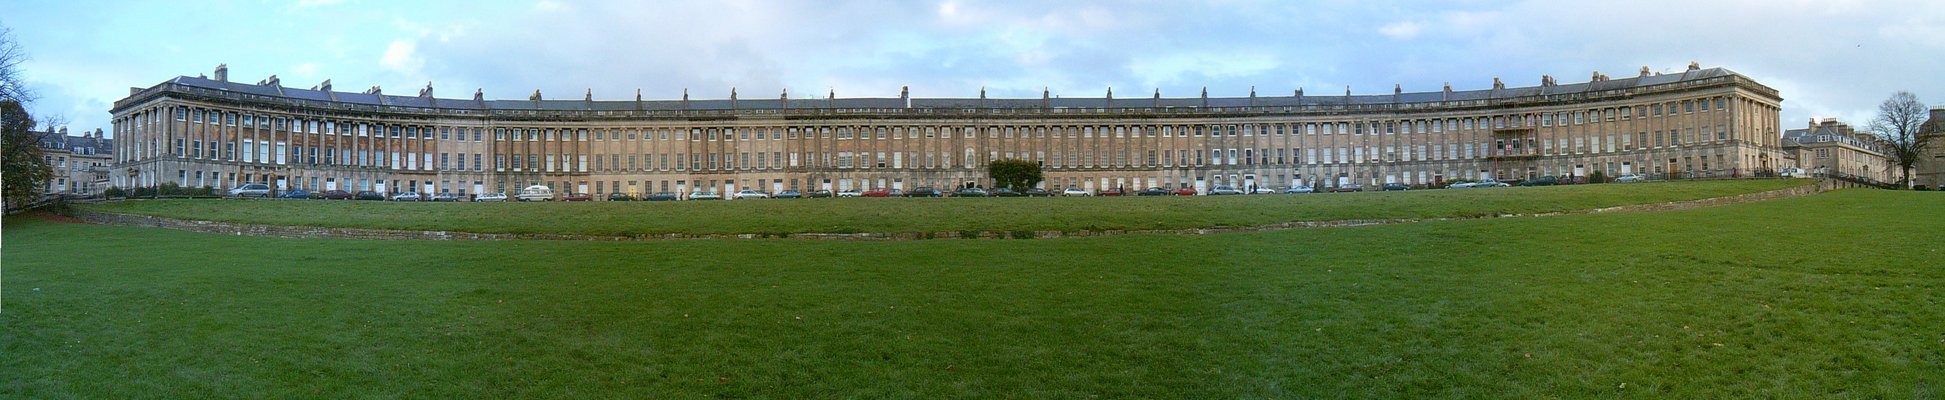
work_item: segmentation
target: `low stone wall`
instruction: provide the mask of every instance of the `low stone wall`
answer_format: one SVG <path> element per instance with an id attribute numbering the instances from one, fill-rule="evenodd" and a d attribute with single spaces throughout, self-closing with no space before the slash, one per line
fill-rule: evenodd
<path id="1" fill-rule="evenodd" d="M 1618 212 L 1680 210 L 1796 197 L 1844 187 L 1821 182 L 1816 184 L 1762 192 L 1697 200 L 1533 214 L 1508 214 L 1473 217 L 1455 217 L 1412 219 L 1381 219 L 1291 222 L 1254 226 L 1143 230 L 1020 231 L 977 231 L 861 233 L 731 234 L 672 234 L 611 235 L 487 233 L 264 225 L 192 220 L 75 210 L 73 216 L 89 223 L 112 225 L 151 227 L 209 233 L 286 238 L 331 238 L 385 240 L 551 240 L 630 241 L 754 239 L 847 240 L 1016 239 L 1040 239 L 1126 235 L 1135 234 L 1190 235 L 1393 224 L 1438 221 Z"/>

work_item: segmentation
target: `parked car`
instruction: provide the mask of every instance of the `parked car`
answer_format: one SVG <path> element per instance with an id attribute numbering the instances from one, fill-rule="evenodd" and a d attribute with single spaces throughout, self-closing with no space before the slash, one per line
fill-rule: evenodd
<path id="1" fill-rule="evenodd" d="M 594 197 L 590 194 L 586 193 L 571 193 L 561 197 L 561 201 L 592 201 Z"/>
<path id="2" fill-rule="evenodd" d="M 891 189 L 887 188 L 880 188 L 877 189 L 862 191 L 858 197 L 887 197 L 891 196 Z"/>
<path id="3" fill-rule="evenodd" d="M 1616 178 L 1615 182 L 1624 183 L 1634 183 L 1643 182 L 1647 180 L 1641 175 L 1633 174 L 1629 174 Z"/>
<path id="4" fill-rule="evenodd" d="M 320 199 L 337 200 L 346 200 L 353 199 L 354 197 L 353 193 L 341 190 L 327 190 L 329 191 L 322 192 L 316 195 L 316 198 Z"/>
<path id="5" fill-rule="evenodd" d="M 552 201 L 554 198 L 554 191 L 549 187 L 542 185 L 533 185 L 522 189 L 519 192 L 515 197 L 520 201 Z"/>
<path id="6" fill-rule="evenodd" d="M 1461 181 L 1447 184 L 1445 188 L 1449 189 L 1464 188 L 1468 188 L 1477 184 L 1475 182 L 1465 181 Z"/>
<path id="7" fill-rule="evenodd" d="M 1250 194 L 1277 194 L 1280 192 L 1274 188 L 1259 186 L 1255 188 Z"/>
<path id="8" fill-rule="evenodd" d="M 368 200 L 381 201 L 386 200 L 386 197 L 382 194 L 372 191 L 358 191 L 352 198 L 356 200 Z"/>
<path id="9" fill-rule="evenodd" d="M 1173 194 L 1168 190 L 1157 187 L 1151 187 L 1137 192 L 1136 196 L 1166 196 Z"/>
<path id="10" fill-rule="evenodd" d="M 798 191 L 794 190 L 784 190 L 771 197 L 778 199 L 798 199 L 804 197 L 802 193 Z"/>
<path id="11" fill-rule="evenodd" d="M 724 196 L 712 191 L 697 191 L 691 193 L 688 197 L 689 200 L 722 200 Z"/>
<path id="12" fill-rule="evenodd" d="M 1193 196 L 1198 194 L 1196 190 L 1192 188 L 1188 188 L 1181 188 L 1175 189 L 1172 193 L 1178 196 Z"/>
<path id="13" fill-rule="evenodd" d="M 1092 196 L 1093 194 L 1089 192 L 1084 189 L 1073 187 L 1069 187 L 1062 191 L 1062 196 Z"/>
<path id="14" fill-rule="evenodd" d="M 988 197 L 989 193 L 983 189 L 974 187 L 972 188 L 963 188 L 956 191 L 953 196 L 956 197 Z"/>
<path id="15" fill-rule="evenodd" d="M 1050 197 L 1054 194 L 1045 189 L 1039 188 L 1029 188 L 1023 192 L 1023 195 L 1027 197 Z"/>
<path id="16" fill-rule="evenodd" d="M 767 193 L 755 190 L 743 190 L 734 194 L 734 198 L 739 200 L 746 199 L 766 199 L 772 197 Z"/>
<path id="17" fill-rule="evenodd" d="M 257 197 L 261 198 L 268 197 L 271 191 L 267 184 L 257 183 L 250 183 L 241 185 L 228 191 L 228 195 L 232 197 Z"/>
<path id="18" fill-rule="evenodd" d="M 650 201 L 674 201 L 680 199 L 677 194 L 670 192 L 659 192 L 646 196 L 643 200 Z"/>
<path id="19" fill-rule="evenodd" d="M 1309 186 L 1294 186 L 1284 190 L 1283 193 L 1288 194 L 1298 194 L 1313 193 L 1315 188 Z"/>
<path id="20" fill-rule="evenodd" d="M 1407 191 L 1411 188 L 1407 185 L 1399 183 L 1386 183 L 1381 186 L 1381 191 Z"/>
<path id="21" fill-rule="evenodd" d="M 1328 191 L 1334 193 L 1345 192 L 1362 192 L 1362 189 L 1361 185 L 1355 184 L 1349 184 L 1347 183 L 1331 189 Z"/>
<path id="22" fill-rule="evenodd" d="M 817 190 L 812 192 L 805 195 L 806 198 L 830 198 L 834 196 L 833 192 L 829 190 Z"/>
<path id="23" fill-rule="evenodd" d="M 1519 186 L 1549 186 L 1558 184 L 1559 180 L 1557 177 L 1549 175 L 1527 180 L 1520 183 Z"/>
<path id="24" fill-rule="evenodd" d="M 390 197 L 390 201 L 411 201 L 415 202 L 423 199 L 419 193 L 413 192 L 401 192 Z"/>
<path id="25" fill-rule="evenodd" d="M 502 202 L 507 201 L 508 197 L 504 192 L 493 192 L 489 193 L 483 193 L 476 196 L 473 201 L 478 202 L 487 202 L 491 201 L 496 202 Z"/>
<path id="26" fill-rule="evenodd" d="M 1492 179 L 1483 179 L 1467 187 L 1476 188 L 1503 187 L 1508 187 L 1511 185 Z"/>
<path id="27" fill-rule="evenodd" d="M 942 197 L 943 194 L 938 190 L 932 187 L 919 187 L 905 193 L 905 197 Z"/>
<path id="28" fill-rule="evenodd" d="M 625 193 L 619 192 L 609 194 L 607 197 L 607 201 L 631 201 L 635 200 L 633 197 Z"/>
<path id="29" fill-rule="evenodd" d="M 836 197 L 862 197 L 862 191 L 855 189 L 850 189 L 848 190 L 841 191 L 836 194 Z"/>
<path id="30" fill-rule="evenodd" d="M 1001 187 L 989 191 L 989 196 L 994 197 L 1018 197 L 1023 196 L 1018 192 L 1016 192 L 1009 188 Z"/>
<path id="31" fill-rule="evenodd" d="M 281 194 L 277 197 L 285 199 L 311 199 L 311 192 L 300 189 L 292 189 Z"/>
<path id="32" fill-rule="evenodd" d="M 1109 189 L 1104 189 L 1097 193 L 1098 196 L 1121 196 L 1125 193 L 1122 189 L 1116 188 L 1107 188 Z"/>
<path id="33" fill-rule="evenodd" d="M 461 197 L 450 192 L 441 192 L 431 196 L 430 201 L 439 202 L 439 201 L 452 202 L 457 202 Z"/>
<path id="34" fill-rule="evenodd" d="M 1244 194 L 1244 191 L 1228 186 L 1217 186 L 1214 188 L 1209 190 L 1208 195 L 1237 195 Z"/>

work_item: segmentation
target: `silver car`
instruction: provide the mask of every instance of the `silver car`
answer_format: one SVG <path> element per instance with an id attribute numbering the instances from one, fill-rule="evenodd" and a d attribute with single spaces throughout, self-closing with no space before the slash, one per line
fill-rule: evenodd
<path id="1" fill-rule="evenodd" d="M 1218 186 L 1208 191 L 1208 195 L 1240 195 L 1246 193 L 1241 190 L 1227 186 Z"/>
<path id="2" fill-rule="evenodd" d="M 755 190 L 743 190 L 734 194 L 734 198 L 739 200 L 746 199 L 766 199 L 771 197 L 769 194 Z"/>
<path id="3" fill-rule="evenodd" d="M 268 197 L 270 193 L 270 188 L 267 184 L 257 183 L 245 184 L 229 190 L 228 195 L 232 197 Z"/>
<path id="4" fill-rule="evenodd" d="M 494 192 L 490 193 L 484 193 L 477 196 L 473 201 L 480 202 L 492 201 L 501 202 L 507 201 L 507 195 L 503 192 Z"/>

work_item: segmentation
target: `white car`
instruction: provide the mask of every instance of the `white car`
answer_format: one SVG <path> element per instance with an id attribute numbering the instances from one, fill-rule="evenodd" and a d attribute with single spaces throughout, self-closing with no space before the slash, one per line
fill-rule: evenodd
<path id="1" fill-rule="evenodd" d="M 473 201 L 481 202 L 488 201 L 494 201 L 503 202 L 507 200 L 507 195 L 503 192 L 494 192 L 492 193 L 486 193 L 478 195 Z"/>
<path id="2" fill-rule="evenodd" d="M 267 184 L 257 183 L 245 184 L 229 190 L 228 195 L 232 197 L 268 197 L 270 193 L 270 189 Z"/>
<path id="3" fill-rule="evenodd" d="M 846 190 L 836 193 L 836 197 L 861 197 L 862 191 L 855 189 L 849 189 L 851 190 Z"/>
<path id="4" fill-rule="evenodd" d="M 1091 196 L 1094 195 L 1084 189 L 1071 187 L 1062 191 L 1062 196 Z"/>
<path id="5" fill-rule="evenodd" d="M 1277 190 L 1272 188 L 1259 186 L 1254 189 L 1255 190 L 1249 194 L 1277 194 L 1280 192 Z"/>
<path id="6" fill-rule="evenodd" d="M 1646 180 L 1644 176 L 1633 174 L 1629 174 L 1616 178 L 1615 181 L 1621 183 L 1632 183 L 1643 182 Z"/>
<path id="7" fill-rule="evenodd" d="M 1218 186 L 1208 191 L 1208 195 L 1238 195 L 1245 193 L 1241 190 L 1227 186 Z"/>
<path id="8" fill-rule="evenodd" d="M 554 197 L 554 193 L 552 189 L 543 185 L 534 185 L 521 189 L 515 198 L 520 201 L 552 201 Z"/>
<path id="9" fill-rule="evenodd" d="M 739 200 L 744 199 L 766 199 L 772 197 L 768 194 L 760 191 L 752 190 L 743 190 L 734 194 L 734 198 Z"/>
<path id="10" fill-rule="evenodd" d="M 390 197 L 390 201 L 414 201 L 414 202 L 422 200 L 422 196 L 418 193 L 414 192 L 401 192 Z"/>
<path id="11" fill-rule="evenodd" d="M 710 191 L 695 191 L 688 196 L 688 200 L 722 200 L 723 198 L 720 194 Z"/>

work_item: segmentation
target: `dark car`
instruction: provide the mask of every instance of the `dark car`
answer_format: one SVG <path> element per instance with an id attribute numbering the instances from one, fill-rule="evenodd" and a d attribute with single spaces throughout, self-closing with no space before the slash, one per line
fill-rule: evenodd
<path id="1" fill-rule="evenodd" d="M 311 193 L 301 189 L 293 189 L 295 190 L 290 190 L 283 193 L 278 196 L 279 198 L 288 199 L 311 199 Z"/>
<path id="2" fill-rule="evenodd" d="M 1351 192 L 1361 192 L 1362 188 L 1361 185 L 1355 184 L 1344 184 L 1337 187 L 1332 188 L 1328 191 L 1334 193 Z"/>
<path id="3" fill-rule="evenodd" d="M 1196 189 L 1190 188 L 1180 188 L 1171 192 L 1175 195 L 1180 196 L 1192 196 L 1197 195 Z"/>
<path id="4" fill-rule="evenodd" d="M 1408 185 L 1397 183 L 1387 183 L 1382 185 L 1381 190 L 1384 191 L 1406 191 L 1410 189 Z"/>
<path id="5" fill-rule="evenodd" d="M 988 197 L 989 193 L 983 189 L 979 188 L 964 188 L 956 191 L 953 195 L 955 197 Z"/>
<path id="6" fill-rule="evenodd" d="M 645 197 L 644 200 L 649 201 L 673 201 L 678 200 L 678 196 L 674 193 L 670 192 L 659 192 Z"/>
<path id="7" fill-rule="evenodd" d="M 1554 176 L 1543 176 L 1525 181 L 1519 183 L 1518 186 L 1551 186 L 1559 183 L 1559 179 Z"/>
<path id="8" fill-rule="evenodd" d="M 943 195 L 940 191 L 932 187 L 919 187 L 905 193 L 905 197 L 942 197 Z"/>
<path id="9" fill-rule="evenodd" d="M 340 200 L 348 200 L 354 197 L 353 193 L 341 190 L 329 190 L 327 191 L 318 193 L 315 197 L 319 199 Z"/>
<path id="10" fill-rule="evenodd" d="M 1023 195 L 1027 197 L 1052 197 L 1053 193 L 1042 188 L 1029 188 L 1023 192 Z"/>
<path id="11" fill-rule="evenodd" d="M 611 193 L 607 198 L 608 201 L 632 201 L 635 199 L 633 197 L 625 193 L 618 192 L 616 193 Z"/>
<path id="12" fill-rule="evenodd" d="M 460 200 L 462 196 L 449 192 L 441 192 L 431 196 L 428 200 L 435 202 L 456 202 Z"/>
<path id="13" fill-rule="evenodd" d="M 996 188 L 988 193 L 992 197 L 1021 197 L 1022 194 L 1011 189 L 1002 187 L 1003 188 Z"/>
<path id="14" fill-rule="evenodd" d="M 593 196 L 589 194 L 585 193 L 572 193 L 562 197 L 562 201 L 593 201 Z"/>
<path id="15" fill-rule="evenodd" d="M 833 197 L 833 193 L 829 190 L 817 190 L 812 192 L 805 195 L 806 198 L 828 198 Z"/>
<path id="16" fill-rule="evenodd" d="M 1122 189 L 1118 188 L 1110 188 L 1102 190 L 1097 194 L 1100 196 L 1122 196 L 1126 193 Z"/>
<path id="17" fill-rule="evenodd" d="M 778 193 L 772 196 L 772 198 L 781 199 L 796 199 L 803 198 L 803 194 L 801 192 L 794 190 L 785 190 Z"/>
<path id="18" fill-rule="evenodd" d="M 1137 192 L 1136 196 L 1166 196 L 1173 194 L 1168 190 L 1157 187 L 1151 187 Z"/>
<path id="19" fill-rule="evenodd" d="M 356 200 L 373 200 L 382 201 L 387 200 L 385 196 L 374 191 L 358 191 L 352 198 Z"/>

